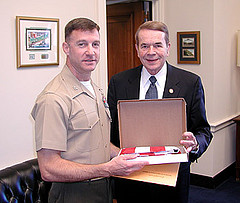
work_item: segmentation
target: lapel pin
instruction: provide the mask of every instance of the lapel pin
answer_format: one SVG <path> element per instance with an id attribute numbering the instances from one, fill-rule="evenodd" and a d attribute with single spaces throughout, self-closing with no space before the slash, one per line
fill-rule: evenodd
<path id="1" fill-rule="evenodd" d="M 174 90 L 173 89 L 169 89 L 169 93 L 172 94 L 173 94 Z"/>

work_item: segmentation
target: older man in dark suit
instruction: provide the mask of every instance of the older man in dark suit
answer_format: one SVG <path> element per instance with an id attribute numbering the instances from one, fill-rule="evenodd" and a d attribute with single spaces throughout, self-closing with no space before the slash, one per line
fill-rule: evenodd
<path id="1" fill-rule="evenodd" d="M 146 94 L 152 87 L 154 97 L 149 98 L 185 98 L 186 103 L 187 123 L 187 132 L 183 133 L 180 143 L 185 146 L 189 154 L 189 162 L 180 164 L 180 166 L 176 188 L 145 183 L 120 179 L 116 179 L 116 196 L 119 202 L 161 202 L 161 200 L 168 200 L 168 202 L 187 202 L 188 198 L 190 179 L 190 164 L 202 155 L 208 147 L 212 137 L 209 124 L 206 118 L 204 92 L 200 77 L 192 73 L 175 67 L 167 63 L 166 60 L 169 54 L 170 45 L 169 38 L 168 27 L 163 23 L 155 21 L 149 21 L 141 25 L 136 33 L 136 49 L 142 65 L 138 67 L 118 73 L 111 78 L 108 91 L 108 101 L 110 108 L 112 118 L 111 133 L 111 140 L 115 145 L 119 146 L 118 118 L 117 111 L 117 100 L 144 99 L 148 98 Z"/>

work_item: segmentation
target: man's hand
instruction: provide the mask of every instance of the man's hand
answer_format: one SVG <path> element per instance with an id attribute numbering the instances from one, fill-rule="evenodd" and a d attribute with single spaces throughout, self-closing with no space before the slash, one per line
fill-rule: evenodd
<path id="1" fill-rule="evenodd" d="M 185 146 L 186 149 L 188 153 L 192 151 L 193 151 L 197 150 L 198 146 L 198 143 L 195 136 L 194 137 L 193 133 L 189 132 L 184 132 L 182 136 L 183 138 L 180 142 L 181 145 Z"/>
<path id="2" fill-rule="evenodd" d="M 143 168 L 144 166 L 149 164 L 149 162 L 145 161 L 129 161 L 127 160 L 133 159 L 137 157 L 137 155 L 121 155 L 112 159 L 110 162 L 106 163 L 108 165 L 108 169 L 111 176 L 113 175 L 120 176 L 125 176 L 129 175 L 135 171 L 137 171 Z"/>
<path id="3" fill-rule="evenodd" d="M 143 161 L 128 161 L 129 159 L 133 159 L 137 157 L 137 155 L 125 155 L 117 156 L 110 161 L 105 163 L 92 165 L 90 164 L 82 164 L 64 159 L 61 156 L 61 152 L 54 150 L 44 149 L 38 150 L 38 160 L 42 178 L 46 181 L 53 182 L 74 182 L 92 179 L 92 178 L 107 177 L 114 175 L 120 175 L 125 176 L 130 174 L 135 171 L 142 169 L 146 165 L 150 163 Z"/>

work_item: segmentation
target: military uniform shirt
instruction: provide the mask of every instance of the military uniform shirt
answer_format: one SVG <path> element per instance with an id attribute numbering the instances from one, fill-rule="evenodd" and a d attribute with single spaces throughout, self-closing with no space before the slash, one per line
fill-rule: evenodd
<path id="1" fill-rule="evenodd" d="M 110 160 L 110 122 L 111 120 L 109 110 L 103 91 L 92 82 L 92 85 L 96 95 L 96 97 L 73 75 L 66 65 L 65 65 L 63 69 L 46 87 L 38 97 L 32 111 L 32 116 L 35 121 L 35 129 L 36 151 L 38 151 L 43 148 L 61 151 L 61 157 L 65 159 L 84 164 L 97 164 L 106 162 Z"/>

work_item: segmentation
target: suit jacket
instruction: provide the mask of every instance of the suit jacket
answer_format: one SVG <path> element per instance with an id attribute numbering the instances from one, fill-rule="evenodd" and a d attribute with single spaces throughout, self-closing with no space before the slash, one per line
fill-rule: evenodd
<path id="1" fill-rule="evenodd" d="M 194 162 L 193 161 L 200 157 L 207 148 L 212 138 L 212 135 L 210 131 L 210 127 L 207 120 L 205 110 L 205 103 L 204 92 L 200 77 L 192 73 L 175 67 L 167 63 L 167 75 L 165 87 L 164 89 L 163 98 L 184 98 L 186 102 L 187 130 L 191 132 L 195 135 L 197 140 L 199 144 L 199 151 L 195 154 L 190 153 L 190 161 Z M 108 102 L 111 114 L 112 119 L 111 130 L 111 142 L 117 146 L 119 146 L 118 116 L 117 113 L 117 100 L 124 100 L 139 99 L 140 80 L 141 74 L 142 66 L 138 67 L 124 71 L 113 76 L 110 81 L 108 91 Z"/>
<path id="2" fill-rule="evenodd" d="M 197 153 L 190 153 L 189 158 L 189 162 L 180 164 L 180 166 L 176 190 L 176 202 L 187 202 L 188 198 L 190 179 L 189 180 L 190 172 L 190 163 L 194 161 L 202 155 L 207 148 L 212 138 L 212 135 L 210 131 L 210 127 L 206 118 L 204 92 L 200 77 L 192 73 L 175 67 L 167 63 L 167 76 L 163 96 L 163 98 L 184 98 L 186 102 L 187 130 L 194 134 L 199 144 L 199 149 Z M 108 101 L 112 119 L 111 128 L 111 142 L 117 146 L 120 144 L 119 139 L 118 119 L 117 108 L 117 100 L 124 100 L 139 99 L 140 81 L 142 66 L 140 66 L 135 68 L 124 71 L 113 76 L 110 81 L 108 91 Z M 152 185 L 149 190 L 150 195 L 152 198 L 154 203 L 156 199 L 165 195 L 167 199 L 171 196 L 174 196 L 172 190 L 169 188 L 166 192 L 165 188 L 159 187 L 153 189 Z M 135 183 L 135 186 L 129 186 L 132 189 L 125 189 L 119 196 L 121 197 L 125 195 L 140 183 Z M 138 194 L 144 193 L 147 188 L 146 184 L 137 189 Z M 125 185 L 119 187 L 124 188 L 129 184 L 129 180 Z M 143 196 L 139 198 L 139 201 L 145 197 Z M 126 198 L 121 202 L 127 202 Z M 132 198 L 135 200 L 136 196 Z"/>

